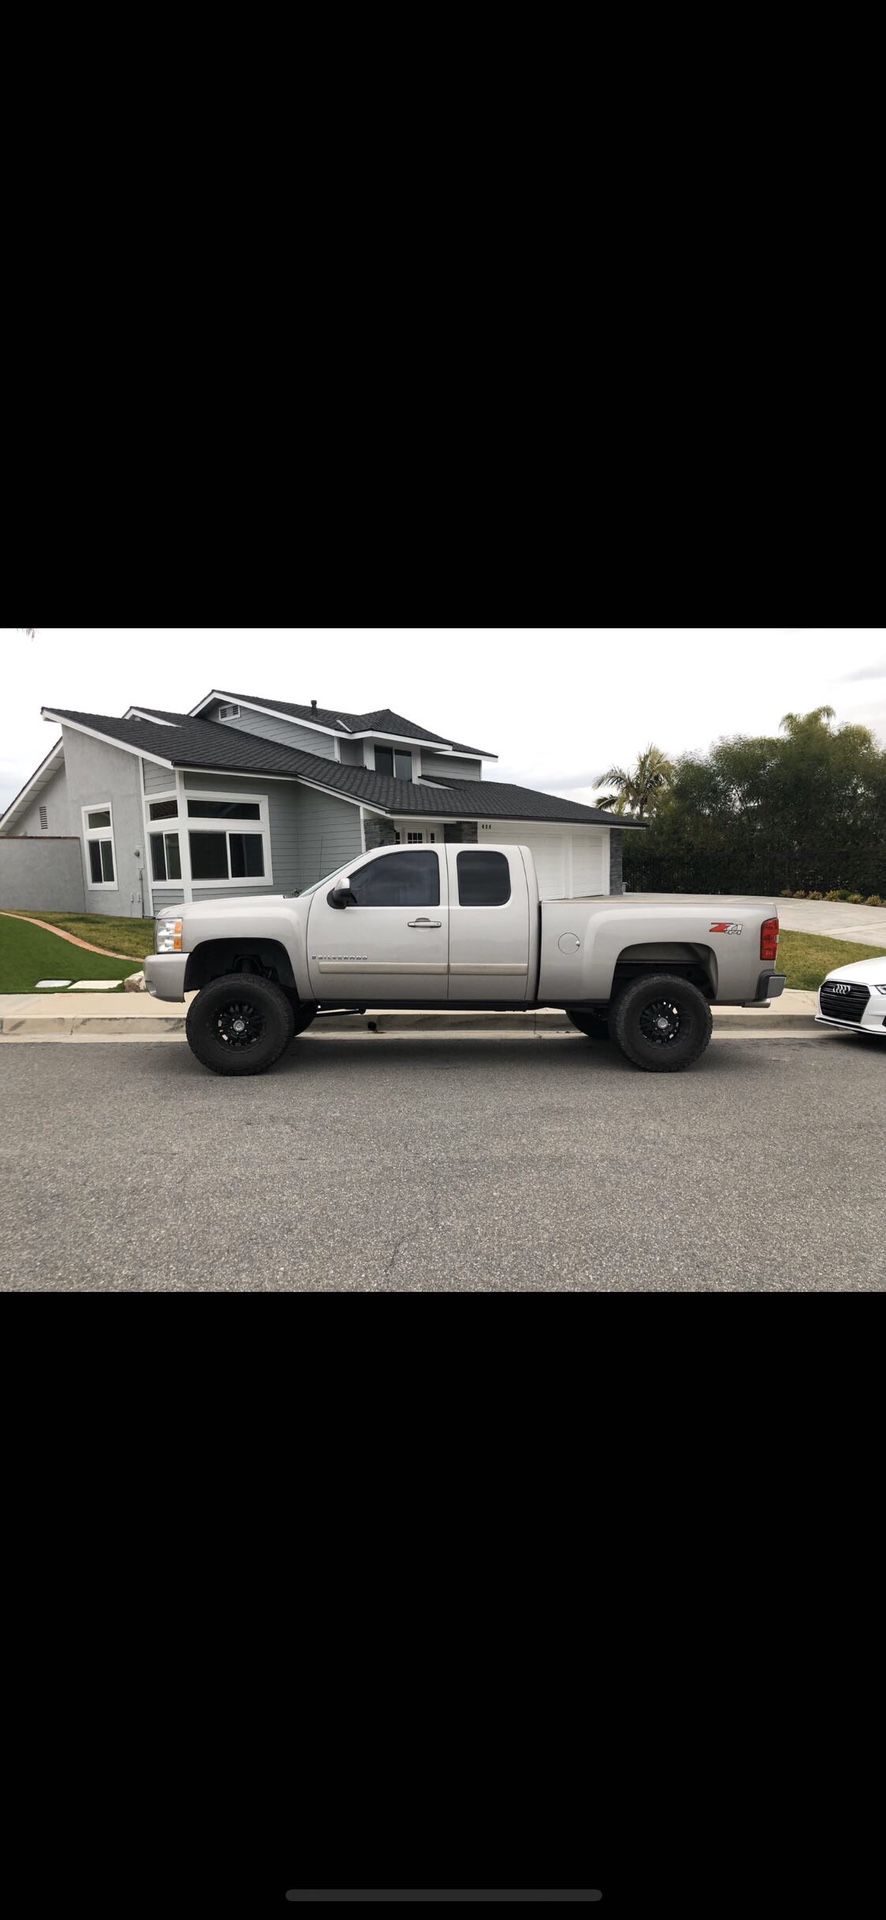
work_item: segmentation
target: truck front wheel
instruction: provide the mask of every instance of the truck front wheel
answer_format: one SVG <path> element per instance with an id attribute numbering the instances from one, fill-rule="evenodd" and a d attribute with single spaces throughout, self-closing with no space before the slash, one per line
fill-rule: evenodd
<path id="1" fill-rule="evenodd" d="M 296 1017 L 282 987 L 253 974 L 239 973 L 226 975 L 207 984 L 190 1004 L 186 1021 L 186 1035 L 193 1054 L 204 1066 L 219 1074 L 241 1076 L 263 1072 L 277 1060 L 293 1038 Z"/>
<path id="2" fill-rule="evenodd" d="M 709 1043 L 712 1030 L 711 1009 L 705 997 L 695 985 L 681 977 L 660 973 L 637 977 L 621 991 L 612 1009 L 610 1019 L 613 1036 L 623 1052 L 636 1066 L 649 1071 L 680 1071 L 699 1058 Z"/>

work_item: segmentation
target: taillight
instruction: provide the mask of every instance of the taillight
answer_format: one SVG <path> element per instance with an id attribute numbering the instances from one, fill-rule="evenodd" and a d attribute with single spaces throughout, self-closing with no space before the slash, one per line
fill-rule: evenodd
<path id="1" fill-rule="evenodd" d="M 767 919 L 762 923 L 760 941 L 760 956 L 761 960 L 772 962 L 776 961 L 779 935 L 779 922 L 778 917 Z"/>

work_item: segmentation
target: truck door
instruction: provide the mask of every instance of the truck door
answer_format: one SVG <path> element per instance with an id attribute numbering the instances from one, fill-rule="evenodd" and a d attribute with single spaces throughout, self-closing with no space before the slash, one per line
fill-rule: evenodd
<path id="1" fill-rule="evenodd" d="M 451 845 L 445 847 L 449 872 L 450 926 L 450 1001 L 521 1002 L 527 1000 L 530 940 L 528 888 L 519 849 L 468 848 Z"/>
<path id="2" fill-rule="evenodd" d="M 381 851 L 355 864 L 349 873 L 353 905 L 331 907 L 326 888 L 318 889 L 308 919 L 308 959 L 312 991 L 320 1001 L 399 1005 L 447 999 L 448 948 L 447 875 L 441 863 L 442 848 L 408 847 Z M 347 875 L 339 875 L 336 885 L 341 886 Z"/>

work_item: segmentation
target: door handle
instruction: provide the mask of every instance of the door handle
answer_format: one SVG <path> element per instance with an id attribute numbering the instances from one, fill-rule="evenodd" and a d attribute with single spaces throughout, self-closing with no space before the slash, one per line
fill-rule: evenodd
<path id="1" fill-rule="evenodd" d="M 432 920 L 428 918 L 421 918 L 407 923 L 409 928 L 441 928 L 442 922 L 438 920 Z"/>

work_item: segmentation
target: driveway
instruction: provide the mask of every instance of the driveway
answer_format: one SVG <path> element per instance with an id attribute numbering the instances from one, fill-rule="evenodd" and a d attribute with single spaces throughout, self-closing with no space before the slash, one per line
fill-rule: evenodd
<path id="1" fill-rule="evenodd" d="M 778 899 L 776 903 L 781 926 L 784 930 L 819 934 L 879 948 L 886 953 L 886 908 L 874 908 L 842 903 Z"/>
<path id="2" fill-rule="evenodd" d="M 0 1052 L 0 1241 L 9 1251 L 3 1288 L 69 1291 L 810 1291 L 886 1289 L 882 1236 L 886 1194 L 886 1045 L 818 1029 L 800 1036 L 766 1033 L 721 1035 L 691 1071 L 676 1076 L 639 1074 L 612 1048 L 557 1034 L 495 1039 L 306 1035 L 268 1075 L 235 1082 L 206 1073 L 177 1039 L 86 1044 L 9 1042 Z"/>

